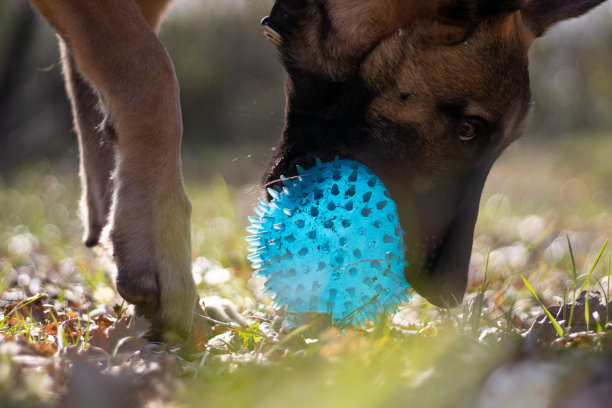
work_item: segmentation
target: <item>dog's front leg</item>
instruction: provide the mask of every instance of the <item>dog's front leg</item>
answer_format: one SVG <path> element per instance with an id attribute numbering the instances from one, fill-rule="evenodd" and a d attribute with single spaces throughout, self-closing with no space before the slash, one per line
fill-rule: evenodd
<path id="1" fill-rule="evenodd" d="M 85 228 L 84 241 L 87 246 L 94 246 L 98 244 L 103 227 L 106 225 L 111 205 L 112 191 L 111 174 L 114 167 L 114 147 L 112 143 L 112 128 L 107 126 L 100 108 L 100 102 L 97 92 L 88 81 L 78 70 L 76 63 L 68 46 L 60 39 L 60 48 L 62 59 L 63 72 L 67 93 L 71 102 L 74 125 L 78 137 L 80 156 L 80 173 L 82 192 L 81 210 Z"/>
<path id="2" fill-rule="evenodd" d="M 116 135 L 115 146 L 116 153 L 114 174 L 115 184 L 108 229 L 113 246 L 113 254 L 118 267 L 117 288 L 122 296 L 137 306 L 138 311 L 151 319 L 157 330 L 172 331 L 184 336 L 190 331 L 197 294 L 191 271 L 190 234 L 190 205 L 182 181 L 180 153 L 182 126 L 177 83 L 172 62 L 135 2 L 128 0 L 31 0 L 59 33 L 70 48 L 78 69 L 99 92 L 111 116 Z"/>

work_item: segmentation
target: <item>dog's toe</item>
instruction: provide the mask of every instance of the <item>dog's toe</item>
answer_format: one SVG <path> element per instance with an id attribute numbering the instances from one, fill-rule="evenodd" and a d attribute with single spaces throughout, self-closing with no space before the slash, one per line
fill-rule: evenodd
<path id="1" fill-rule="evenodd" d="M 97 246 L 99 243 L 99 238 L 96 236 L 91 236 L 86 238 L 85 243 L 84 241 L 85 246 L 89 247 L 89 248 Z"/>

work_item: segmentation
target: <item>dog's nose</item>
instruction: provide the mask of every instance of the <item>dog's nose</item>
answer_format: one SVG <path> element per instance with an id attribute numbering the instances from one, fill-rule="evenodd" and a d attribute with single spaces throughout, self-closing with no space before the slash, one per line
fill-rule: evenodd
<path id="1" fill-rule="evenodd" d="M 470 231 L 464 231 L 460 228 L 450 230 L 442 240 L 438 240 L 432 246 L 422 245 L 423 251 L 420 256 L 413 256 L 414 262 L 405 269 L 405 277 L 410 284 L 417 292 L 431 303 L 437 306 L 447 308 L 455 307 L 461 304 L 467 287 L 468 274 L 472 237 Z"/>
<path id="2" fill-rule="evenodd" d="M 414 289 L 429 302 L 439 307 L 447 308 L 452 308 L 458 306 L 462 303 L 465 291 L 465 287 L 460 285 L 452 286 L 434 282 L 420 282 L 416 283 L 411 283 Z"/>

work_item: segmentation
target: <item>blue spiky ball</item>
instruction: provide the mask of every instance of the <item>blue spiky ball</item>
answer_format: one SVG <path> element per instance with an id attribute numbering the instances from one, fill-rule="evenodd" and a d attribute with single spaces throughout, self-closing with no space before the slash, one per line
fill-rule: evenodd
<path id="1" fill-rule="evenodd" d="M 404 233 L 400 226 L 396 206 L 380 179 L 365 166 L 355 161 L 337 159 L 333 162 L 323 163 L 318 159 L 315 167 L 305 170 L 298 166 L 298 176 L 290 179 L 282 178 L 285 187 L 267 190 L 272 198 L 269 203 L 261 199 L 256 209 L 257 217 L 250 217 L 251 226 L 246 230 L 254 235 L 248 237 L 250 256 L 256 275 L 266 278 L 265 292 L 270 293 L 278 307 L 286 306 L 286 311 L 291 314 L 313 313 L 329 314 L 334 324 L 362 326 L 366 320 L 375 321 L 380 315 L 397 311 L 397 305 L 408 298 L 408 285 L 403 272 L 407 263 L 404 258 L 405 247 L 403 240 Z"/>

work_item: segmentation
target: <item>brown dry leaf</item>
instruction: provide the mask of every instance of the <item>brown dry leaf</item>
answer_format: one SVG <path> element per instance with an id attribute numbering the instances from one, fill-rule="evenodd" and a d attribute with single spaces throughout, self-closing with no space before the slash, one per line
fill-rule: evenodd
<path id="1" fill-rule="evenodd" d="M 224 333 L 230 330 L 230 329 L 224 326 L 220 325 L 214 325 L 212 331 L 212 337 L 214 337 Z"/>
<path id="2" fill-rule="evenodd" d="M 552 343 L 553 345 L 567 348 L 590 349 L 595 345 L 600 345 L 603 343 L 610 343 L 610 335 L 605 332 L 580 332 L 576 333 L 572 333 L 565 337 L 556 339 Z"/>
<path id="3" fill-rule="evenodd" d="M 211 329 L 207 321 L 202 318 L 197 318 L 197 316 L 194 320 L 192 335 L 194 346 L 197 351 L 202 351 L 206 346 L 207 341 L 211 338 Z"/>
<path id="4" fill-rule="evenodd" d="M 497 307 L 501 307 L 505 298 L 505 291 L 500 291 L 496 293 L 492 300 L 492 301 L 496 308 Z"/>
<path id="5" fill-rule="evenodd" d="M 97 328 L 90 332 L 90 343 L 91 345 L 102 349 L 111 355 L 121 352 L 134 352 L 143 349 L 149 342 L 142 337 L 148 332 L 151 323 L 142 317 L 135 316 L 130 318 L 122 318 L 116 321 L 113 325 L 106 329 Z"/>
<path id="6" fill-rule="evenodd" d="M 36 321 L 41 322 L 45 321 L 45 315 L 43 301 L 46 296 L 36 295 L 17 302 L 12 303 L 7 306 L 6 305 L 5 316 L 8 316 L 7 323 L 12 324 L 18 324 L 26 318 L 30 317 Z"/>
<path id="7" fill-rule="evenodd" d="M 111 319 L 104 315 L 101 314 L 96 316 L 93 319 L 98 328 L 98 329 L 105 330 L 112 326 L 116 321 L 115 319 Z"/>
<path id="8" fill-rule="evenodd" d="M 58 323 L 55 322 L 51 322 L 45 326 L 44 333 L 48 335 L 50 335 L 56 337 L 58 333 Z"/>
<path id="9" fill-rule="evenodd" d="M 514 322 L 516 327 L 523 327 L 523 321 L 519 315 L 514 315 L 513 318 Z"/>
<path id="10" fill-rule="evenodd" d="M 65 338 L 71 342 L 74 343 L 81 339 L 85 333 L 87 329 L 87 322 L 77 318 L 72 318 L 60 323 L 60 327 L 63 333 L 64 338 Z"/>
<path id="11" fill-rule="evenodd" d="M 64 312 L 60 312 L 56 310 L 49 310 L 47 314 L 47 320 L 50 320 L 59 323 L 63 322 L 71 318 L 70 315 Z"/>
<path id="12" fill-rule="evenodd" d="M 50 356 L 54 355 L 57 351 L 57 345 L 52 342 L 48 340 L 37 341 L 33 346 L 34 349 L 39 355 L 44 356 Z"/>
<path id="13" fill-rule="evenodd" d="M 554 316 L 557 321 L 566 321 L 566 325 L 571 323 L 571 333 L 587 332 L 596 328 L 598 318 L 606 320 L 608 315 L 608 311 L 612 309 L 612 303 L 607 305 L 604 298 L 598 291 L 583 291 L 574 304 L 567 304 L 559 306 L 553 306 L 547 307 L 548 311 Z M 556 331 L 547 315 L 540 314 L 529 329 L 527 333 L 533 333 L 545 342 L 550 342 L 556 339 L 557 335 Z M 586 320 L 587 311 L 589 315 L 589 321 Z M 586 303 L 587 295 L 588 297 L 588 309 Z M 571 314 L 572 318 L 571 322 L 568 321 Z"/>

